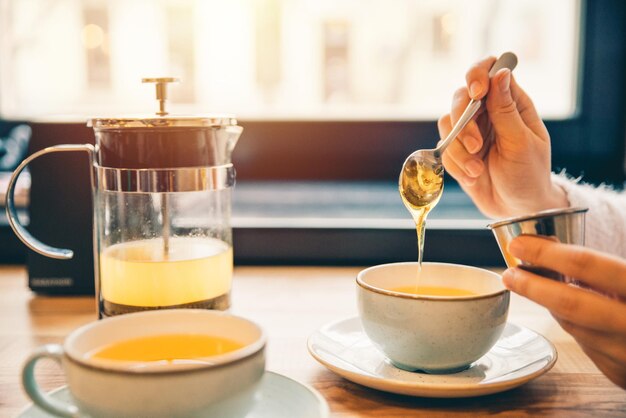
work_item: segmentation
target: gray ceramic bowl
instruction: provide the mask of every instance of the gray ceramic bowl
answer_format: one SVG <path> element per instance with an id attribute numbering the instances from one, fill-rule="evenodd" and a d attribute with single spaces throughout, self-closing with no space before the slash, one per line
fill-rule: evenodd
<path id="1" fill-rule="evenodd" d="M 364 330 L 376 347 L 396 366 L 405 370 L 418 370 L 430 373 L 451 373 L 465 369 L 489 351 L 497 341 L 505 327 L 508 311 L 510 293 L 504 287 L 498 274 L 483 269 L 461 265 L 438 263 L 423 263 L 419 284 L 426 286 L 442 286 L 472 291 L 476 296 L 420 296 L 396 292 L 389 289 L 414 285 L 417 279 L 417 263 L 394 263 L 371 267 L 360 272 L 357 278 L 358 309 Z"/>

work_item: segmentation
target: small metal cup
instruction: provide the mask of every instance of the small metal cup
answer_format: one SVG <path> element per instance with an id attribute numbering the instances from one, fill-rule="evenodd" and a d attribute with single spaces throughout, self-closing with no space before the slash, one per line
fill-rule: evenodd
<path id="1" fill-rule="evenodd" d="M 575 207 L 574 208 L 558 209 L 543 211 L 524 216 L 506 219 L 487 225 L 493 232 L 508 267 L 519 267 L 548 278 L 569 283 L 572 279 L 552 270 L 541 267 L 534 266 L 515 257 L 508 252 L 508 244 L 516 237 L 522 235 L 534 235 L 562 243 L 584 245 L 585 233 L 585 214 L 589 209 Z"/>

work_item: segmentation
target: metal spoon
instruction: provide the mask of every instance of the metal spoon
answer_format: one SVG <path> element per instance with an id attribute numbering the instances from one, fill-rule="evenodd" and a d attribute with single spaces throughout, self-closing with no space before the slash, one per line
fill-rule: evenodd
<path id="1" fill-rule="evenodd" d="M 439 198 L 443 187 L 443 176 L 442 155 L 445 150 L 472 118 L 480 108 L 482 101 L 472 99 L 455 125 L 446 138 L 433 149 L 424 149 L 415 151 L 405 160 L 400 174 L 399 183 L 400 192 L 405 203 L 415 208 L 424 207 L 436 202 Z M 499 57 L 489 71 L 489 78 L 493 77 L 499 69 L 506 68 L 513 70 L 517 64 L 517 56 L 509 51 Z"/>

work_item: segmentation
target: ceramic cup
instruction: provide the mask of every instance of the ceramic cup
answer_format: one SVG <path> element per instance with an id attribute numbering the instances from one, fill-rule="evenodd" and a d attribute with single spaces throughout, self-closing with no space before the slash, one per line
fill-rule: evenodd
<path id="1" fill-rule="evenodd" d="M 393 263 L 371 267 L 360 272 L 357 277 L 357 290 L 358 308 L 364 331 L 378 349 L 397 367 L 405 370 L 432 373 L 452 373 L 465 369 L 489 351 L 499 338 L 505 326 L 508 312 L 510 293 L 504 287 L 498 274 L 479 268 L 445 263 L 423 263 L 419 281 L 420 286 L 435 286 L 456 288 L 474 292 L 476 296 L 422 296 L 396 292 L 389 289 L 407 286 L 414 286 L 417 280 L 417 263 Z"/>
<path id="2" fill-rule="evenodd" d="M 243 417 L 252 406 L 256 389 L 264 373 L 266 336 L 260 327 L 246 319 L 215 311 L 182 309 L 153 311 L 123 315 L 88 324 L 72 332 L 62 345 L 45 345 L 36 350 L 27 361 L 23 370 L 23 385 L 30 398 L 40 407 L 53 414 L 64 417 L 88 416 L 93 417 Z M 210 358 L 211 363 L 153 365 L 140 367 L 133 363 L 88 359 L 85 354 L 95 349 L 123 340 L 171 333 L 178 334 L 203 334 L 230 339 L 245 345 L 240 349 Z M 34 375 L 35 364 L 42 358 L 50 358 L 60 363 L 65 373 L 67 384 L 75 403 L 70 405 L 51 398 L 38 387 Z"/>

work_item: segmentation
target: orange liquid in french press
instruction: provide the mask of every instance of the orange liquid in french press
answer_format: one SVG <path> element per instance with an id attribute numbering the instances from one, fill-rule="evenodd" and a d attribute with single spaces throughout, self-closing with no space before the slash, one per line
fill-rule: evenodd
<path id="1" fill-rule="evenodd" d="M 169 250 L 164 251 L 162 238 L 134 241 L 113 245 L 104 250 L 100 256 L 100 288 L 103 311 L 109 316 L 147 309 L 178 308 L 225 309 L 229 307 L 229 297 L 233 267 L 232 247 L 222 240 L 208 238 L 176 237 L 169 239 Z"/>

